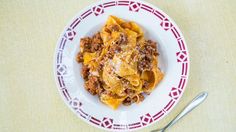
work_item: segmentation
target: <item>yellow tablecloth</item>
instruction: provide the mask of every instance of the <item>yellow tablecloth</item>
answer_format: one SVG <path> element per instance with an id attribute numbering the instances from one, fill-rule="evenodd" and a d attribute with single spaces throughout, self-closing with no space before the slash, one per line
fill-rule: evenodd
<path id="1" fill-rule="evenodd" d="M 89 132 L 102 131 L 87 124 L 73 114 L 67 107 L 59 96 L 54 80 L 52 68 L 54 51 L 57 39 L 64 27 L 75 14 L 88 5 L 97 0 L 71 0 L 67 1 L 59 0 L 1 0 L 0 5 L 0 132 L 43 132 L 47 131 L 52 132 Z M 191 66 L 189 83 L 183 96 L 180 102 L 169 115 L 159 123 L 139 131 L 149 131 L 155 128 L 164 126 L 168 122 L 198 93 L 202 91 L 209 91 L 209 98 L 199 107 L 171 128 L 169 131 L 182 132 L 223 132 L 231 132 L 236 131 L 236 28 L 236 0 L 172 0 L 168 1 L 164 0 L 146 0 L 157 6 L 174 19 L 182 31 L 186 39 L 191 57 Z"/>

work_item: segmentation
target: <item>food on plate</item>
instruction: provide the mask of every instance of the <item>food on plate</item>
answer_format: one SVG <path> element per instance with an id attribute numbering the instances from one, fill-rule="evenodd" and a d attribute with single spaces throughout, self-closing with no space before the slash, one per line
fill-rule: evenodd
<path id="1" fill-rule="evenodd" d="M 158 67 L 158 56 L 157 43 L 151 40 L 145 40 L 143 32 L 139 25 L 134 22 L 125 21 L 115 16 L 109 16 L 109 17 L 102 29 L 91 37 L 85 37 L 80 39 L 80 50 L 76 58 L 78 63 L 82 63 L 82 67 L 81 72 L 82 76 L 85 81 L 84 87 L 90 94 L 94 95 L 98 95 L 100 101 L 114 109 L 116 109 L 122 104 L 126 106 L 130 105 L 133 103 L 138 103 L 144 100 L 144 95 L 150 94 L 156 86 L 163 78 L 164 74 L 160 70 Z"/>

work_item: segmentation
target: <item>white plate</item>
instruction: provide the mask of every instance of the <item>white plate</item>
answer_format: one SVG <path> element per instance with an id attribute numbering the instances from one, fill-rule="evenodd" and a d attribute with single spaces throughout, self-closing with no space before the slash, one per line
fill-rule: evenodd
<path id="1" fill-rule="evenodd" d="M 188 79 L 189 67 L 189 58 L 186 43 L 181 32 L 173 20 L 162 11 L 156 7 L 148 3 L 140 1 L 130 0 L 115 1 L 109 0 L 103 0 L 86 8 L 75 16 L 75 17 L 65 28 L 58 41 L 55 52 L 54 65 L 54 72 L 57 86 L 62 98 L 70 109 L 79 117 L 89 124 L 106 130 L 117 131 L 127 131 L 140 129 L 160 120 L 171 111 L 174 106 L 176 105 L 183 93 Z M 165 75 L 162 81 L 150 95 L 146 97 L 144 101 L 139 104 L 134 104 L 130 106 L 122 106 L 115 110 L 112 109 L 100 102 L 97 96 L 93 96 L 84 89 L 84 82 L 80 73 L 81 65 L 77 63 L 75 59 L 79 49 L 79 44 L 80 38 L 87 36 L 91 36 L 101 29 L 109 15 L 114 15 L 123 19 L 137 22 L 143 29 L 145 33 L 145 37 L 158 42 L 158 47 L 160 55 L 159 58 L 160 62 L 159 66 Z"/>

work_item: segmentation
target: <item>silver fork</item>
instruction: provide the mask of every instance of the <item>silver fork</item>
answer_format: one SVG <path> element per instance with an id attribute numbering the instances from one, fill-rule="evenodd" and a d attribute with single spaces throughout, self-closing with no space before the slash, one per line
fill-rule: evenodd
<path id="1" fill-rule="evenodd" d="M 170 122 L 167 125 L 161 129 L 157 129 L 150 131 L 153 132 L 164 132 L 173 125 L 184 116 L 190 112 L 205 100 L 208 95 L 208 93 L 207 92 L 203 92 L 201 93 L 194 98 L 179 114 Z"/>

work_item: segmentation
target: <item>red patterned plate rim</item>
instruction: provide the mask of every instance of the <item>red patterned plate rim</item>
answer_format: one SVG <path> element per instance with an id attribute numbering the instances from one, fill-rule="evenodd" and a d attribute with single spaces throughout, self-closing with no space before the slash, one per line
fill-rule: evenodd
<path id="1" fill-rule="evenodd" d="M 98 2 L 81 11 L 65 28 L 63 32 L 58 41 L 54 57 L 54 73 L 57 86 L 60 94 L 63 99 L 69 108 L 78 116 L 83 120 L 88 123 L 92 125 L 105 130 L 116 131 L 130 131 L 135 130 L 146 127 L 158 121 L 168 114 L 178 102 L 184 92 L 188 79 L 190 64 L 189 56 L 186 43 L 184 38 L 181 32 L 178 27 L 171 18 L 162 11 L 156 7 L 146 2 L 135 0 L 105 0 L 107 1 Z M 178 44 L 179 50 L 176 54 L 176 60 L 181 67 L 181 74 L 179 78 L 179 83 L 175 86 L 171 87 L 169 94 L 170 100 L 163 109 L 153 114 L 147 113 L 139 117 L 140 121 L 127 124 L 123 124 L 115 123 L 114 119 L 108 117 L 104 117 L 99 119 L 85 112 L 82 106 L 84 104 L 77 98 L 72 98 L 69 93 L 64 81 L 64 76 L 66 73 L 67 66 L 63 64 L 63 60 L 62 55 L 66 44 L 73 40 L 77 33 L 73 30 L 80 24 L 80 22 L 86 19 L 89 15 L 93 15 L 98 16 L 104 13 L 105 9 L 107 10 L 113 8 L 120 6 L 126 7 L 131 12 L 135 12 L 144 11 L 148 12 L 154 16 L 161 21 L 160 26 L 167 32 L 171 32 L 176 40 Z"/>

